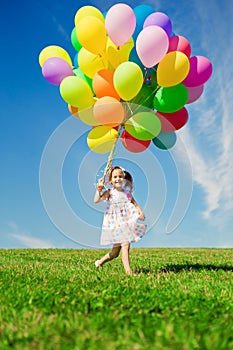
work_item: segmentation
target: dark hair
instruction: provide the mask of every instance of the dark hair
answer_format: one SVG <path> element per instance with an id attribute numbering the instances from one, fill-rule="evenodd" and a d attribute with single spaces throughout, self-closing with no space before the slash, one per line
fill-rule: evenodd
<path id="1" fill-rule="evenodd" d="M 127 171 L 125 169 L 124 173 L 124 177 L 125 183 L 124 188 L 129 190 L 131 193 L 133 190 L 133 178 L 131 174 Z"/>
<path id="2" fill-rule="evenodd" d="M 125 178 L 125 173 L 123 169 L 119 166 L 114 166 L 110 168 L 108 172 L 108 181 L 111 181 L 112 179 L 112 174 L 114 170 L 118 169 L 122 170 L 124 176 Z"/>
<path id="3" fill-rule="evenodd" d="M 125 180 L 130 182 L 133 183 L 133 180 L 132 176 L 128 171 L 124 170 L 124 178 Z"/>

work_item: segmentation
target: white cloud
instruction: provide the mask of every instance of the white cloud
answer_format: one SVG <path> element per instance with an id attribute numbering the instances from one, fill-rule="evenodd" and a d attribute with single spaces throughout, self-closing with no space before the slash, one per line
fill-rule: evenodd
<path id="1" fill-rule="evenodd" d="M 28 233 L 23 231 L 19 230 L 18 226 L 13 222 L 12 222 L 7 225 L 11 228 L 11 232 L 9 234 L 12 238 L 16 240 L 26 248 L 54 248 L 54 247 L 50 241 L 41 239 L 37 237 L 35 237 Z"/>
<path id="2" fill-rule="evenodd" d="M 60 33 L 65 40 L 65 41 L 69 42 L 70 40 L 70 34 L 72 33 L 68 34 L 66 30 L 66 29 L 63 28 L 63 27 L 58 21 L 54 15 L 52 17 L 53 22 L 56 24 L 58 32 Z"/>
<path id="3" fill-rule="evenodd" d="M 195 183 L 201 186 L 205 195 L 206 208 L 202 214 L 206 218 L 212 217 L 216 210 L 227 218 L 226 213 L 233 209 L 233 183 L 232 179 L 233 169 L 233 158 L 232 154 L 233 144 L 233 138 L 232 134 L 233 126 L 233 122 L 232 113 L 233 109 L 232 88 L 233 67 L 231 63 L 232 59 L 232 37 L 229 37 L 229 42 L 227 46 L 224 38 L 229 36 L 228 33 L 227 25 L 219 27 L 220 14 L 218 10 L 218 2 L 214 1 L 210 3 L 205 3 L 197 2 L 195 10 L 196 14 L 199 14 L 199 25 L 196 40 L 200 40 L 200 52 L 192 54 L 207 56 L 213 64 L 213 72 L 212 76 L 205 86 L 205 90 L 200 100 L 195 103 L 188 106 L 190 114 L 190 120 L 188 125 L 178 133 L 183 140 L 189 154 L 193 170 L 193 178 Z M 229 11 L 232 12 L 232 8 L 228 7 Z M 211 5 L 212 11 L 209 10 Z"/>
<path id="4" fill-rule="evenodd" d="M 213 211 L 219 207 L 221 191 L 220 192 L 220 187 L 217 181 L 216 176 L 217 169 L 211 169 L 210 160 L 204 158 L 202 153 L 198 149 L 195 145 L 195 141 L 193 139 L 193 133 L 191 133 L 187 125 L 182 132 L 181 137 L 185 145 L 191 161 L 193 172 L 193 179 L 195 183 L 201 186 L 205 193 L 206 209 L 203 213 L 204 217 L 208 218 Z"/>
<path id="5" fill-rule="evenodd" d="M 17 240 L 26 247 L 29 248 L 54 248 L 54 247 L 49 241 L 43 240 L 39 238 L 34 237 L 22 234 L 16 234 L 12 233 L 14 234 L 10 234 L 13 238 Z"/>
<path id="6" fill-rule="evenodd" d="M 233 104 L 226 91 L 221 91 L 221 82 L 218 81 L 219 95 L 219 110 L 217 120 L 209 121 L 208 128 L 203 128 L 201 134 L 198 128 L 191 124 L 192 129 L 187 126 L 179 133 L 185 144 L 191 160 L 193 171 L 193 180 L 202 187 L 205 193 L 206 209 L 203 214 L 207 219 L 216 208 L 224 212 L 233 209 L 233 183 L 232 179 L 233 169 L 233 159 L 232 155 L 233 141 L 231 130 L 233 130 L 233 120 L 231 117 L 231 112 L 233 109 Z M 207 99 L 205 104 L 202 103 L 203 111 L 208 110 L 208 116 L 214 115 L 215 110 L 215 106 L 210 106 Z M 193 109 L 193 118 L 199 118 L 199 123 L 201 123 L 201 115 L 194 116 L 197 112 Z M 203 112 L 202 117 L 205 117 Z"/>

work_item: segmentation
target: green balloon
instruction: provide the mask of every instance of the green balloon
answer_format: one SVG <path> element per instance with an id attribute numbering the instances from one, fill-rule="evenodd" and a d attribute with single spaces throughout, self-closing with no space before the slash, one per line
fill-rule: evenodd
<path id="1" fill-rule="evenodd" d="M 138 94 L 142 87 L 143 83 L 143 74 L 141 69 L 137 64 L 133 62 L 128 61 L 120 64 L 116 69 L 114 73 L 113 82 L 115 89 L 122 100 L 129 101 L 131 100 Z"/>
<path id="2" fill-rule="evenodd" d="M 76 27 L 74 27 L 71 33 L 71 42 L 75 50 L 78 51 L 82 48 L 82 46 L 79 41 L 76 34 Z"/>
<path id="3" fill-rule="evenodd" d="M 152 141 L 156 147 L 160 148 L 158 149 L 166 150 L 171 148 L 175 145 L 177 137 L 175 132 L 165 132 L 161 131 L 158 136 L 153 139 L 152 140 Z"/>
<path id="4" fill-rule="evenodd" d="M 168 113 L 175 112 L 181 109 L 185 105 L 188 100 L 188 91 L 186 87 L 182 84 L 178 84 L 178 85 L 170 87 L 160 87 L 158 91 L 156 93 L 154 97 L 154 108 L 158 111 Z"/>
<path id="5" fill-rule="evenodd" d="M 143 84 L 143 85 L 140 91 L 139 92 L 130 102 L 136 105 L 140 105 L 145 106 L 151 109 L 153 109 L 154 91 L 156 90 L 150 85 Z"/>
<path id="6" fill-rule="evenodd" d="M 60 85 L 60 92 L 61 96 L 64 100 L 66 102 L 72 106 L 79 108 L 80 110 L 83 109 L 91 107 L 94 105 L 94 100 L 92 92 L 88 84 L 84 80 L 79 77 L 75 76 L 68 76 L 63 79 Z"/>
<path id="7" fill-rule="evenodd" d="M 85 81 L 87 82 L 91 89 L 94 95 L 94 91 L 92 85 L 92 79 L 84 74 L 81 69 L 82 68 L 75 68 L 77 69 L 73 69 L 73 72 L 75 76 L 79 77 Z"/>
<path id="8" fill-rule="evenodd" d="M 125 122 L 125 130 L 131 135 L 135 138 L 139 140 L 144 140 L 144 141 L 153 139 L 155 137 L 160 133 L 161 127 L 161 123 L 159 119 L 154 113 L 150 112 L 147 112 L 143 111 L 145 112 L 140 112 L 135 114 Z"/>

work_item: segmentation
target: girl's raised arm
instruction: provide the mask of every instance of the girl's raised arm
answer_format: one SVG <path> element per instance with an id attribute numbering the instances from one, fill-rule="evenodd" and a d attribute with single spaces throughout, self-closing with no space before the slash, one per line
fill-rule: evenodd
<path id="1" fill-rule="evenodd" d="M 99 179 L 96 189 L 96 190 L 94 198 L 94 203 L 98 203 L 103 201 L 109 198 L 109 190 L 104 191 L 106 192 L 101 193 L 103 189 L 104 183 L 104 179 L 102 178 L 100 179 Z"/>
<path id="2" fill-rule="evenodd" d="M 107 190 L 101 194 L 101 191 L 97 191 L 99 190 L 97 188 L 94 198 L 94 203 L 96 204 L 105 200 L 109 198 L 109 190 Z"/>

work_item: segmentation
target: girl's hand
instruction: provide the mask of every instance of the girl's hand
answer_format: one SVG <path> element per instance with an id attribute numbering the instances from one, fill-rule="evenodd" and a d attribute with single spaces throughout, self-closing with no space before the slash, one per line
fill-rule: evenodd
<path id="1" fill-rule="evenodd" d="M 104 179 L 105 178 L 100 178 L 98 181 L 96 186 L 96 190 L 94 198 L 94 203 L 98 203 L 103 201 L 107 199 L 109 199 L 109 190 L 104 190 L 103 194 L 102 192 L 105 186 Z"/>
<path id="2" fill-rule="evenodd" d="M 138 218 L 139 220 L 144 221 L 145 220 L 145 216 L 143 211 L 139 208 L 138 209 L 139 217 Z"/>
<path id="3" fill-rule="evenodd" d="M 103 192 L 102 191 L 104 187 L 104 178 L 100 178 L 98 181 L 97 185 L 97 189 L 99 192 Z"/>
<path id="4" fill-rule="evenodd" d="M 100 186 L 104 186 L 104 178 L 100 178 L 98 181 L 98 184 L 96 185 Z"/>

